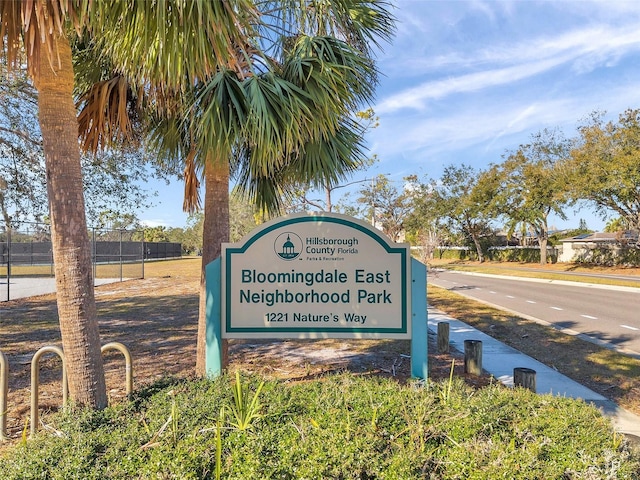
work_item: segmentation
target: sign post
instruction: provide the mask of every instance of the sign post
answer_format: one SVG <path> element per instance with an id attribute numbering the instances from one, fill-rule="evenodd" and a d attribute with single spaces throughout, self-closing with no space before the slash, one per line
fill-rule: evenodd
<path id="1" fill-rule="evenodd" d="M 327 213 L 293 215 L 277 219 L 260 226 L 237 244 L 223 244 L 221 258 L 206 266 L 207 314 L 207 374 L 214 376 L 221 372 L 221 338 L 379 338 L 412 339 L 412 376 L 426 379 L 427 331 L 426 298 L 426 268 L 411 258 L 408 245 L 393 243 L 379 231 L 366 223 L 344 215 Z"/>

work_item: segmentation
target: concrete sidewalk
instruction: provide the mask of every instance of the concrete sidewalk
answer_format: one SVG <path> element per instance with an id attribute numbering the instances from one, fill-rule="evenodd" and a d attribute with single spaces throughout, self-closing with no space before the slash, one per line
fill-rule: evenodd
<path id="1" fill-rule="evenodd" d="M 0 301 L 12 300 L 48 294 L 56 292 L 56 285 L 54 277 L 34 277 L 11 277 L 9 286 L 7 283 L 7 277 L 0 277 Z M 93 280 L 95 286 L 129 280 L 130 278 L 98 278 Z"/>
<path id="2" fill-rule="evenodd" d="M 435 309 L 428 307 L 428 328 L 432 333 L 437 334 L 437 324 L 444 321 L 449 323 L 450 337 L 450 347 L 464 353 L 464 340 L 482 340 L 482 358 L 483 368 L 503 384 L 509 386 L 513 386 L 513 369 L 517 367 L 526 367 L 536 371 L 536 389 L 538 394 L 549 394 L 582 399 L 586 402 L 595 404 L 606 416 L 611 418 L 614 425 L 619 432 L 640 439 L 640 417 L 621 408 L 601 395 L 574 381 L 555 370 L 483 333 L 476 329 Z"/>

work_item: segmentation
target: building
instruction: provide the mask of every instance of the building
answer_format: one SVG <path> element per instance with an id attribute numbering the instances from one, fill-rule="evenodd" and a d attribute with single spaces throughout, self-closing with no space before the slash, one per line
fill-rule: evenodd
<path id="1" fill-rule="evenodd" d="M 558 262 L 612 263 L 618 263 L 613 261 L 616 257 L 620 257 L 623 252 L 630 249 L 637 248 L 638 242 L 638 232 L 625 231 L 613 233 L 599 232 L 578 235 L 573 237 L 565 238 L 560 240 L 562 247 L 558 257 Z"/>

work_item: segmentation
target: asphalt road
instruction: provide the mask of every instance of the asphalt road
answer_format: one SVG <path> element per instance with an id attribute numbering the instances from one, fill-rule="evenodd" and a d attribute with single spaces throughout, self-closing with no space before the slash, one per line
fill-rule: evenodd
<path id="1" fill-rule="evenodd" d="M 629 354 L 640 357 L 640 288 L 598 286 L 591 284 L 518 278 L 444 271 L 429 272 L 428 279 L 430 283 L 518 314 L 526 318 L 549 323 L 556 328 L 568 330 L 582 335 L 591 340 Z"/>

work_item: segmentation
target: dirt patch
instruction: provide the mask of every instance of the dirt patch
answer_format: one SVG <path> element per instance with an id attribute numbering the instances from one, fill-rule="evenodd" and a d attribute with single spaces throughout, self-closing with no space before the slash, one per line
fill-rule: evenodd
<path id="1" fill-rule="evenodd" d="M 102 342 L 120 342 L 127 346 L 133 358 L 134 389 L 166 376 L 193 376 L 195 369 L 199 281 L 196 275 L 155 277 L 96 287 L 96 297 Z M 381 375 L 405 381 L 410 377 L 410 345 L 408 341 L 390 340 L 342 340 L 231 340 L 229 350 L 230 370 L 238 369 L 288 381 L 305 381 L 317 378 L 328 373 L 347 370 L 362 375 Z M 54 294 L 2 303 L 0 317 L 0 349 L 9 359 L 9 390 L 7 420 L 8 434 L 13 439 L 19 439 L 30 414 L 30 372 L 32 355 L 45 345 L 61 345 Z M 435 338 L 429 338 L 429 375 L 432 380 L 448 379 L 453 360 L 456 375 L 464 378 L 471 385 L 481 386 L 489 382 L 489 377 L 476 377 L 463 374 L 463 359 L 461 353 L 437 354 Z M 61 365 L 57 357 L 48 354 L 41 363 L 40 410 L 57 410 L 61 404 Z M 118 351 L 108 351 L 104 355 L 108 395 L 112 402 L 125 398 L 125 369 L 123 357 Z"/>

